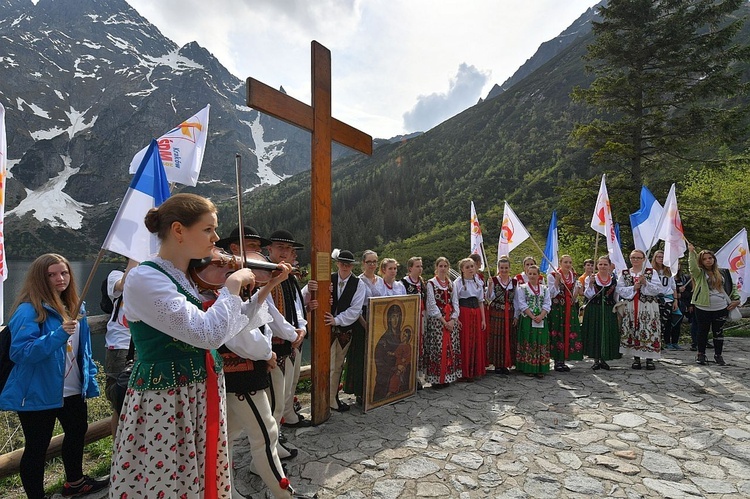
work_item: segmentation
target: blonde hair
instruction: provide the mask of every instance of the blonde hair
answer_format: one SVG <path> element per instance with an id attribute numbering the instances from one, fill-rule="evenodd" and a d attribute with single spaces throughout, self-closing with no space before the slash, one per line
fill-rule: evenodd
<path id="1" fill-rule="evenodd" d="M 670 267 L 665 266 L 662 261 L 662 264 L 657 263 L 656 258 L 658 254 L 664 255 L 664 250 L 658 250 L 654 252 L 650 263 L 653 269 L 659 273 L 663 273 L 663 275 L 667 277 L 671 277 L 672 275 Z"/>
<path id="2" fill-rule="evenodd" d="M 397 268 L 399 264 L 397 260 L 393 258 L 389 258 L 385 257 L 387 258 L 383 258 L 380 264 L 379 271 L 381 278 L 385 273 L 385 267 L 389 264 L 394 263 L 392 264 L 396 264 Z"/>
<path id="3" fill-rule="evenodd" d="M 69 261 L 61 255 L 53 253 L 48 253 L 38 257 L 30 266 L 20 292 L 12 308 L 11 315 L 22 302 L 30 302 L 37 313 L 37 322 L 45 322 L 48 312 L 42 304 L 45 304 L 57 311 L 64 320 L 79 319 L 79 311 L 74 309 L 78 305 L 79 297 L 76 284 Z M 64 291 L 58 294 L 52 287 L 48 276 L 50 266 L 64 263 L 69 273 L 69 285 Z"/>

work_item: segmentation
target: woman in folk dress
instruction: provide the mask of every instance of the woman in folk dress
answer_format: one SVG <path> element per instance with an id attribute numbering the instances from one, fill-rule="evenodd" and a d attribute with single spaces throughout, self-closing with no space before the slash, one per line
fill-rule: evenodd
<path id="1" fill-rule="evenodd" d="M 526 269 L 528 282 L 520 286 L 516 294 L 516 309 L 521 314 L 518 329 L 518 346 L 516 362 L 517 370 L 531 376 L 543 378 L 550 368 L 549 330 L 546 318 L 551 308 L 551 301 L 549 291 L 545 285 L 541 284 L 539 270 L 536 265 L 529 265 Z"/>
<path id="2" fill-rule="evenodd" d="M 427 324 L 425 333 L 422 365 L 425 371 L 425 381 L 437 388 L 442 388 L 462 377 L 461 362 L 460 339 L 458 320 L 459 311 L 453 308 L 452 295 L 454 291 L 449 275 L 450 263 L 446 257 L 439 257 L 435 263 L 435 276 L 427 282 L 426 308 Z"/>
<path id="3" fill-rule="evenodd" d="M 571 369 L 564 361 L 569 360 L 583 360 L 583 351 L 577 302 L 578 297 L 581 293 L 582 288 L 573 269 L 573 261 L 571 255 L 561 255 L 560 260 L 560 267 L 557 271 L 551 272 L 548 281 L 552 305 L 549 317 L 550 343 L 551 356 L 554 360 L 554 369 L 558 372 L 567 372 Z"/>
<path id="4" fill-rule="evenodd" d="M 471 381 L 475 378 L 485 375 L 487 363 L 487 346 L 486 325 L 484 309 L 484 289 L 482 281 L 475 275 L 475 262 L 470 258 L 466 258 L 458 262 L 461 276 L 453 282 L 454 292 L 452 298 L 453 308 L 459 310 L 459 315 L 463 381 Z"/>
<path id="5" fill-rule="evenodd" d="M 661 324 L 658 295 L 664 291 L 658 274 L 644 265 L 646 256 L 643 251 L 636 249 L 630 253 L 631 268 L 622 271 L 617 280 L 617 292 L 621 300 L 627 301 L 621 323 L 620 353 L 626 356 L 633 356 L 632 369 L 642 369 L 641 358 L 646 358 L 646 370 L 655 370 L 654 359 L 659 359 L 661 355 L 662 342 L 660 337 L 661 331 Z"/>
<path id="6" fill-rule="evenodd" d="M 602 255 L 597 262 L 597 273 L 586 278 L 584 289 L 584 295 L 587 301 L 584 311 L 582 330 L 584 353 L 595 360 L 592 369 L 597 370 L 602 369 L 609 371 L 610 367 L 606 361 L 620 358 L 619 347 L 619 327 L 616 314 L 612 309 L 617 300 L 616 289 L 617 280 L 612 274 L 612 268 L 611 261 L 607 255 Z"/>
<path id="7" fill-rule="evenodd" d="M 124 290 L 126 313 L 138 356 L 130 380 L 115 440 L 109 497 L 119 499 L 137 497 L 231 498 L 231 493 L 226 424 L 225 386 L 221 358 L 215 350 L 246 327 L 255 328 L 270 318 L 259 303 L 265 302 L 262 290 L 257 299 L 243 303 L 239 296 L 241 289 L 254 285 L 254 274 L 248 269 L 241 269 L 230 275 L 212 306 L 204 312 L 198 289 L 187 272 L 190 260 L 209 256 L 218 238 L 216 208 L 209 200 L 193 194 L 176 194 L 146 215 L 145 222 L 149 231 L 158 235 L 162 245 L 157 256 L 130 271 Z"/>
<path id="8" fill-rule="evenodd" d="M 501 255 L 497 263 L 497 275 L 489 280 L 488 287 L 488 296 L 490 317 L 489 332 L 489 346 L 488 361 L 494 365 L 496 374 L 509 374 L 511 366 L 515 365 L 517 342 L 517 330 L 518 316 L 514 307 L 515 295 L 518 285 L 516 279 L 510 276 L 510 261 L 506 255 Z"/>

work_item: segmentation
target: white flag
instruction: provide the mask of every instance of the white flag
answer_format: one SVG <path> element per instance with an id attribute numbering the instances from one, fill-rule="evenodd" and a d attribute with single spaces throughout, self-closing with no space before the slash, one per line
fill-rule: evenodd
<path id="1" fill-rule="evenodd" d="M 501 229 L 498 246 L 498 259 L 503 255 L 509 255 L 511 251 L 531 236 L 513 211 L 509 204 L 505 201 L 504 211 Z"/>
<path id="2" fill-rule="evenodd" d="M 602 175 L 602 178 L 594 212 L 591 223 L 591 228 L 605 236 L 606 240 L 609 258 L 614 265 L 616 270 L 619 272 L 627 268 L 616 233 L 612 215 L 611 207 L 606 186 L 606 175 Z"/>
<path id="3" fill-rule="evenodd" d="M 744 303 L 750 296 L 750 265 L 748 265 L 748 252 L 750 252 L 750 247 L 748 243 L 747 229 L 743 228 L 715 254 L 717 265 L 721 268 L 725 268 L 729 269 L 733 280 L 741 297 L 741 302 Z"/>
<path id="4" fill-rule="evenodd" d="M 679 260 L 685 253 L 687 248 L 676 199 L 675 184 L 672 184 L 664 206 L 662 218 L 660 222 L 657 234 L 659 238 L 665 242 L 664 253 L 664 265 L 670 267 L 673 275 L 676 275 L 679 267 Z"/>
<path id="5" fill-rule="evenodd" d="M 473 201 L 471 203 L 471 217 L 470 230 L 471 254 L 476 254 L 480 255 L 481 259 L 480 267 L 478 271 L 484 271 L 484 263 L 486 259 L 483 250 L 483 238 L 481 228 L 478 219 Z"/>
<path id="6" fill-rule="evenodd" d="M 207 140 L 210 104 L 206 107 L 164 135 L 156 139 L 160 155 L 168 181 L 191 186 L 195 186 L 199 176 Z M 129 172 L 133 174 L 137 171 L 149 146 L 147 146 L 136 154 L 130 164 Z"/>
<path id="7" fill-rule="evenodd" d="M 3 282 L 8 278 L 7 265 L 4 244 L 4 220 L 5 198 L 5 191 L 7 175 L 7 146 L 5 124 L 5 107 L 0 103 L 0 324 L 4 322 L 4 307 Z"/>

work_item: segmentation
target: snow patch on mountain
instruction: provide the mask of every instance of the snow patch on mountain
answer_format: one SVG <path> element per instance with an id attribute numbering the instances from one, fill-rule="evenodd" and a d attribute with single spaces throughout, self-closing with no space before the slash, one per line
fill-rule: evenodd
<path id="1" fill-rule="evenodd" d="M 38 116 L 46 119 L 50 119 L 50 116 L 48 112 L 37 105 L 33 103 L 28 103 L 23 99 L 17 96 L 17 109 L 20 111 L 24 111 L 24 105 L 30 109 L 32 113 Z"/>
<path id="2" fill-rule="evenodd" d="M 71 140 L 77 133 L 93 127 L 98 117 L 94 116 L 86 123 L 85 115 L 90 109 L 83 111 L 79 111 L 71 106 L 69 111 L 65 111 L 71 126 L 67 128 L 62 128 L 57 126 L 44 130 L 39 130 L 30 132 L 31 137 L 35 140 L 44 140 L 54 138 L 66 132 Z M 18 109 L 22 111 L 21 102 L 33 110 L 38 115 L 50 119 L 49 115 L 40 114 L 47 112 L 34 104 L 27 103 L 19 98 Z"/>
<path id="3" fill-rule="evenodd" d="M 189 69 L 205 69 L 203 66 L 194 61 L 179 54 L 177 49 L 159 57 L 153 57 L 147 55 L 143 56 L 150 60 L 157 65 L 165 65 L 175 70 L 179 74 Z"/>
<path id="4" fill-rule="evenodd" d="M 270 164 L 273 159 L 283 154 L 284 150 L 282 146 L 286 143 L 286 139 L 267 142 L 264 139 L 264 129 L 260 122 L 260 114 L 259 112 L 254 121 L 241 121 L 250 128 L 252 137 L 255 144 L 255 152 L 258 163 L 258 169 L 257 173 L 260 179 L 260 183 L 248 190 L 264 185 L 275 185 L 292 175 L 280 175 L 276 173 L 271 169 Z"/>
<path id="5" fill-rule="evenodd" d="M 85 208 L 93 205 L 78 202 L 63 191 L 70 177 L 77 173 L 80 168 L 70 168 L 71 157 L 62 157 L 66 167 L 57 177 L 52 178 L 43 186 L 35 191 L 26 189 L 26 198 L 20 202 L 18 206 L 8 212 L 7 215 L 16 214 L 19 218 L 28 213 L 33 213 L 34 218 L 41 222 L 47 221 L 51 227 L 67 227 L 73 229 L 81 229 Z"/>

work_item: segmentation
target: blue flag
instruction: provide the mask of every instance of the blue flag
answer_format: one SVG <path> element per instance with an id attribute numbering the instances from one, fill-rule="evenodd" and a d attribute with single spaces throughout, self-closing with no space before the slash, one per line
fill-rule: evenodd
<path id="1" fill-rule="evenodd" d="M 558 254 L 559 250 L 558 245 L 558 234 L 556 210 L 553 211 L 548 232 L 547 239 L 544 251 L 544 257 L 540 266 L 540 271 L 543 273 L 548 273 L 548 271 L 556 271 L 559 266 Z M 554 268 L 550 269 L 550 264 Z"/>

